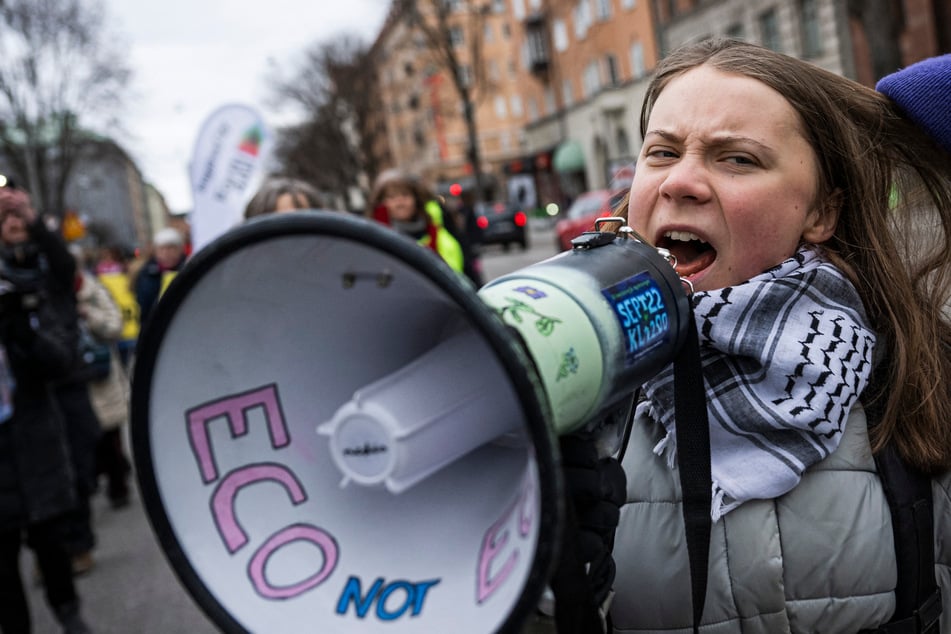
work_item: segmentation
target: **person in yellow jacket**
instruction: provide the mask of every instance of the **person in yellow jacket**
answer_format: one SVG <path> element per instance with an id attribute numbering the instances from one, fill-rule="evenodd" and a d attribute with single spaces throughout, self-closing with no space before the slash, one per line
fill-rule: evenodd
<path id="1" fill-rule="evenodd" d="M 376 180 L 371 197 L 369 215 L 374 219 L 417 241 L 420 245 L 431 249 L 437 254 L 455 271 L 462 274 L 464 269 L 464 253 L 453 222 L 437 201 L 432 193 L 414 176 L 397 169 L 383 171 Z"/>
<path id="2" fill-rule="evenodd" d="M 116 343 L 120 360 L 124 368 L 128 368 L 140 330 L 140 309 L 132 287 L 131 277 L 128 269 L 127 260 L 121 248 L 117 246 L 107 246 L 100 251 L 99 259 L 95 267 L 95 273 L 98 279 L 109 292 L 113 300 L 121 312 L 122 320 L 121 332 Z"/>

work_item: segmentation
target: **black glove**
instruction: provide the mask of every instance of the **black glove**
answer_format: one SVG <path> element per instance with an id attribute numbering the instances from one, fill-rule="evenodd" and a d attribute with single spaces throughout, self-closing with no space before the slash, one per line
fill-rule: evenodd
<path id="1" fill-rule="evenodd" d="M 588 575 L 597 604 L 602 604 L 613 586 L 616 568 L 612 555 L 615 532 L 619 521 L 620 507 L 626 502 L 626 477 L 620 464 L 615 458 L 599 456 L 594 441 L 583 436 L 567 435 L 559 438 L 567 491 L 574 509 L 578 530 L 578 542 L 574 545 L 584 563 L 588 565 Z"/>

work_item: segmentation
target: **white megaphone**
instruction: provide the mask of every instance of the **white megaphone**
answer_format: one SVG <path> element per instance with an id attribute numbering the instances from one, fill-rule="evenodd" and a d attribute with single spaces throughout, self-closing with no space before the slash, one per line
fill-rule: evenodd
<path id="1" fill-rule="evenodd" d="M 561 528 L 563 493 L 556 436 L 577 428 L 618 403 L 673 358 L 685 337 L 688 308 L 681 282 L 663 256 L 647 244 L 610 233 L 587 233 L 575 249 L 491 282 L 477 293 L 430 251 L 380 225 L 340 213 L 300 212 L 263 217 L 231 231 L 207 246 L 180 272 L 157 306 L 139 341 L 132 396 L 132 441 L 141 491 L 154 530 L 181 582 L 218 626 L 228 632 L 517 632 L 534 609 L 548 581 Z"/>

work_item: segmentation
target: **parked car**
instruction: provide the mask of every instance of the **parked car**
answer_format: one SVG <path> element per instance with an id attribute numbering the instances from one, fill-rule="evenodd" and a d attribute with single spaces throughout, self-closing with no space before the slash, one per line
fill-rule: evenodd
<path id="1" fill-rule="evenodd" d="M 474 205 L 476 223 L 481 231 L 480 239 L 482 244 L 501 244 L 506 250 L 511 243 L 518 243 L 524 250 L 528 245 L 527 228 L 528 216 L 519 206 L 496 201 L 498 202 L 479 202 Z"/>
<path id="2" fill-rule="evenodd" d="M 555 224 L 556 248 L 563 251 L 572 249 L 571 240 L 587 231 L 593 231 L 596 218 L 614 215 L 614 207 L 624 195 L 623 191 L 618 192 L 607 189 L 600 189 L 586 192 L 581 194 L 574 200 L 565 213 L 564 217 Z"/>

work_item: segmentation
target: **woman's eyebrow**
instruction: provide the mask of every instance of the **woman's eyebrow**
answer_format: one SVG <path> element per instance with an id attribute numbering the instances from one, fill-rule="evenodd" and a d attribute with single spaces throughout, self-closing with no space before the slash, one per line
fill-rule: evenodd
<path id="1" fill-rule="evenodd" d="M 773 152 L 773 149 L 768 145 L 756 139 L 741 135 L 724 135 L 720 136 L 714 136 L 707 144 L 714 147 L 719 147 L 727 145 L 742 144 L 752 145 L 764 152 Z"/>
<path id="2" fill-rule="evenodd" d="M 704 141 L 704 144 L 709 147 L 718 148 L 731 145 L 740 144 L 751 145 L 766 153 L 773 154 L 774 149 L 760 141 L 751 137 L 740 135 L 725 134 L 721 135 L 716 135 L 710 139 Z M 645 139 L 653 135 L 657 136 L 671 143 L 682 143 L 682 137 L 679 135 L 668 130 L 660 129 L 648 130 L 645 135 Z"/>

